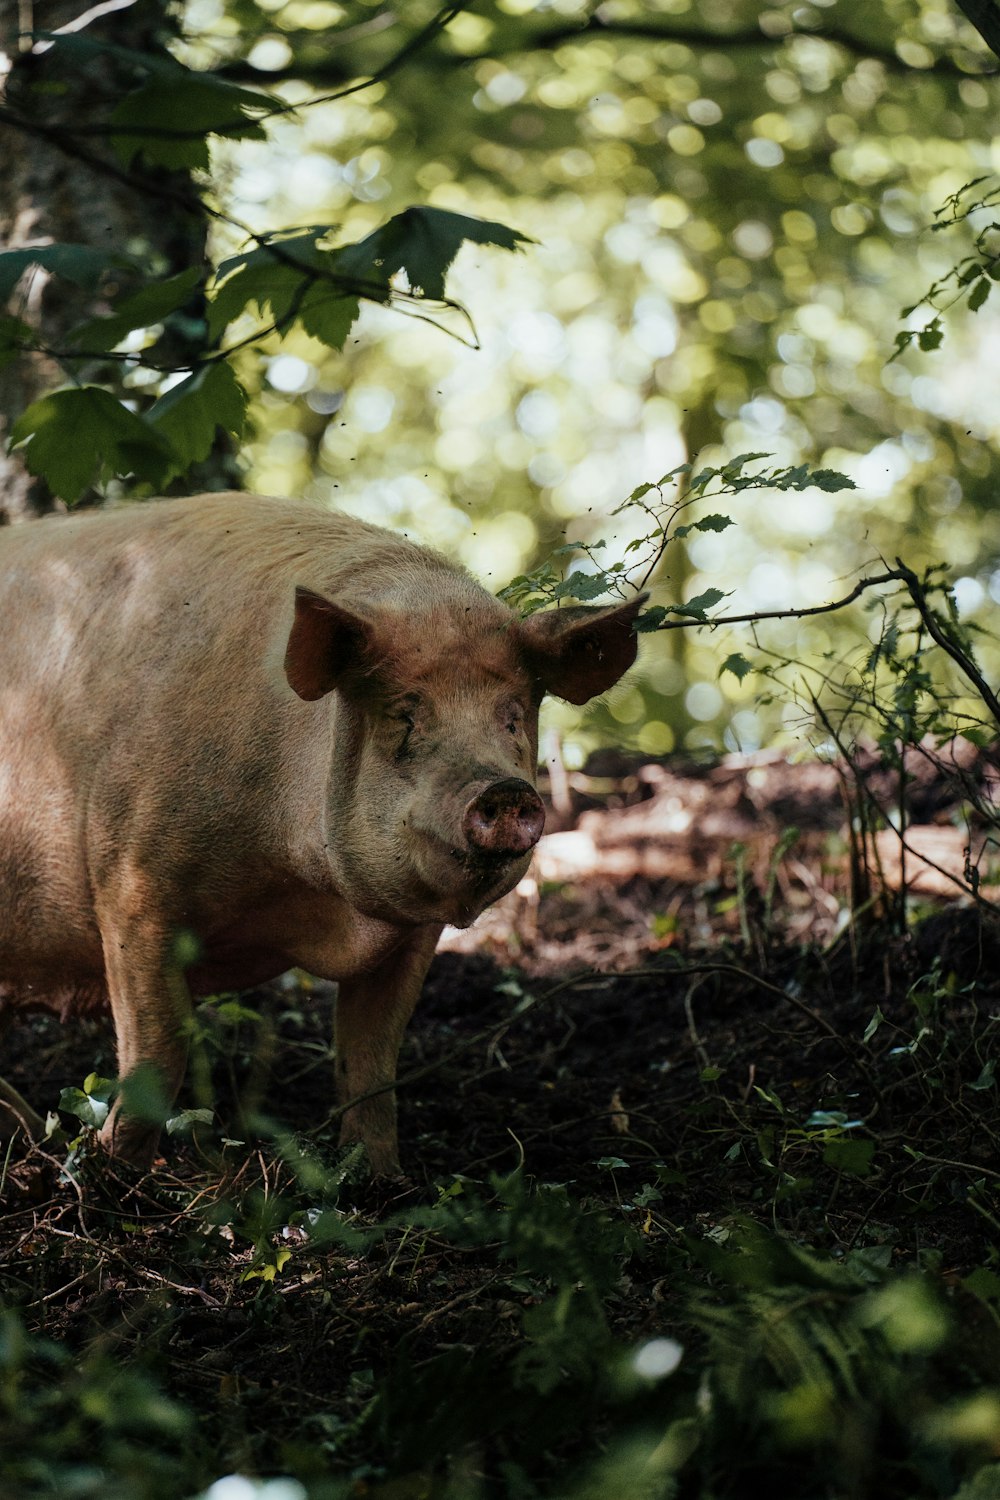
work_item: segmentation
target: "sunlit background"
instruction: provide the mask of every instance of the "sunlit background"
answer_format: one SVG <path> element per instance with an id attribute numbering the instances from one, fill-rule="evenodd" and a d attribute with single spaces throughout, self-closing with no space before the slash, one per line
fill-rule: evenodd
<path id="1" fill-rule="evenodd" d="M 639 523 L 610 514 L 633 489 L 692 457 L 709 464 L 748 450 L 843 470 L 859 487 L 851 493 L 753 494 L 726 507 L 737 525 L 674 545 L 656 579 L 655 601 L 673 603 L 715 586 L 733 613 L 821 603 L 844 593 L 882 558 L 948 562 L 961 614 L 987 624 L 1000 594 L 1000 525 L 995 499 L 1000 340 L 993 306 L 951 314 L 943 347 L 890 362 L 896 333 L 930 314 L 900 315 L 969 248 L 967 231 L 930 232 L 936 209 L 971 178 L 1000 169 L 1000 146 L 991 140 L 999 84 L 980 74 L 992 61 L 954 6 L 933 0 L 869 7 L 824 2 L 766 11 L 738 0 L 647 0 L 604 7 L 609 35 L 571 35 L 593 8 L 572 0 L 493 0 L 451 21 L 445 37 L 386 80 L 346 99 L 310 105 L 268 126 L 268 140 L 225 147 L 216 155 L 222 207 L 257 230 L 330 222 L 351 241 L 413 202 L 500 220 L 537 241 L 520 255 L 465 247 L 448 288 L 471 312 L 480 347 L 396 312 L 369 307 L 341 356 L 297 332 L 240 370 L 255 394 L 247 484 L 274 494 L 306 494 L 449 551 L 496 589 L 567 539 L 607 542 L 601 561 L 617 558 Z M 657 754 L 682 746 L 753 749 L 801 721 L 794 705 L 758 702 L 761 679 L 718 675 L 729 650 L 755 651 L 748 633 L 735 629 L 648 636 L 639 670 L 589 713 L 554 710 L 571 761 L 604 739 Z M 371 25 L 385 5 L 319 0 L 194 0 L 186 7 L 190 62 L 233 61 L 233 75 L 304 105 L 321 90 L 289 77 L 292 59 L 340 64 L 345 77 L 373 72 L 406 40 L 398 26 Z M 864 613 L 767 628 L 766 646 L 793 655 L 848 651 L 869 627 Z M 630 21 L 704 35 L 699 44 L 612 31 Z M 790 31 L 793 23 L 852 36 L 853 46 Z M 408 4 L 405 25 L 413 29 L 434 7 Z M 740 41 L 761 22 L 772 41 Z M 224 230 L 219 249 L 237 249 L 238 236 Z"/>

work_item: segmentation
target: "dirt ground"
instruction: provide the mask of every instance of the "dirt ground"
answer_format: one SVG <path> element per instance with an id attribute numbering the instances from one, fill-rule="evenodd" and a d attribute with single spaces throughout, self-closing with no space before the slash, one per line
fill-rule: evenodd
<path id="1" fill-rule="evenodd" d="M 468 933 L 447 933 L 401 1057 L 400 1131 L 406 1183 L 345 1185 L 339 1212 L 362 1226 L 438 1196 L 449 1181 L 484 1185 L 520 1166 L 533 1181 L 566 1186 L 576 1200 L 612 1208 L 647 1237 L 712 1234 L 745 1215 L 838 1256 L 865 1245 L 901 1262 L 928 1256 L 952 1278 L 981 1266 L 1000 1170 L 992 1061 L 1000 985 L 1000 933 L 991 908 L 993 849 L 973 809 L 996 799 L 997 756 L 965 749 L 908 767 L 906 852 L 876 824 L 896 804 L 900 775 L 871 756 L 854 770 L 759 755 L 711 765 L 643 764 L 606 754 L 559 781 L 533 875 Z M 193 1405 L 240 1411 L 219 1464 L 273 1472 L 317 1391 L 344 1416 L 372 1371 L 386 1370 L 404 1340 L 410 1362 L 512 1340 L 518 1299 L 490 1259 L 427 1235 L 386 1237 L 356 1254 L 313 1247 L 301 1208 L 303 1172 L 249 1116 L 260 1110 L 292 1131 L 306 1155 L 332 1160 L 330 1038 L 333 987 L 294 976 L 245 997 L 240 1013 L 202 1012 L 221 1146 L 169 1140 L 153 1173 L 139 1179 L 92 1154 L 66 1174 L 63 1148 L 10 1159 L 3 1181 L 0 1250 L 4 1299 L 33 1327 L 79 1348 L 157 1351 L 169 1390 Z M 41 1109 L 92 1072 L 113 1073 L 111 1027 L 100 1019 L 63 1027 L 41 1015 L 19 1024 L 6 1041 L 3 1074 Z M 661 1274 L 637 1265 L 610 1315 L 616 1336 L 637 1340 L 675 1326 L 676 1302 Z M 262 1302 L 266 1245 L 293 1252 Z M 193 1085 L 181 1104 L 205 1103 Z"/>

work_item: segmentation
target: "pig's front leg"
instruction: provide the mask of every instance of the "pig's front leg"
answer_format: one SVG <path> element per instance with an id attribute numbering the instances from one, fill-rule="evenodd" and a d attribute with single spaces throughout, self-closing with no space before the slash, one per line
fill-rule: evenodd
<path id="1" fill-rule="evenodd" d="M 364 1143 L 373 1172 L 386 1177 L 400 1174 L 397 1134 L 395 1084 L 399 1049 L 405 1028 L 417 1001 L 442 929 L 437 925 L 417 929 L 372 971 L 340 983 L 336 1005 L 335 1040 L 338 1103 L 347 1108 L 342 1120 L 340 1144 Z M 370 1098 L 361 1097 L 379 1089 L 386 1090 Z"/>
<path id="2" fill-rule="evenodd" d="M 128 920 L 116 914 L 101 921 L 108 991 L 115 1029 L 119 1078 L 126 1079 L 140 1065 L 154 1066 L 167 1102 L 172 1103 L 180 1088 L 186 1070 L 192 1006 L 183 975 L 172 954 L 173 933 L 163 921 L 145 916 Z M 108 1152 L 141 1166 L 149 1165 L 155 1155 L 161 1125 L 128 1113 L 118 1098 L 99 1135 Z"/>

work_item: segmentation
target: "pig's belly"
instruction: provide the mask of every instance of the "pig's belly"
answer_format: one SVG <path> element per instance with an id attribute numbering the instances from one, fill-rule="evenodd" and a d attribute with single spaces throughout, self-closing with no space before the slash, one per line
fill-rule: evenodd
<path id="1" fill-rule="evenodd" d="M 103 953 L 85 876 L 71 849 L 48 849 L 41 853 L 0 826 L 0 1014 L 16 1006 L 52 1008 L 64 1016 L 96 1009 L 106 1002 Z"/>
<path id="2" fill-rule="evenodd" d="M 186 978 L 192 994 L 199 997 L 214 994 L 224 990 L 243 990 L 272 980 L 294 966 L 294 961 L 288 954 L 273 949 L 245 947 L 238 950 L 210 950 L 186 972 Z"/>

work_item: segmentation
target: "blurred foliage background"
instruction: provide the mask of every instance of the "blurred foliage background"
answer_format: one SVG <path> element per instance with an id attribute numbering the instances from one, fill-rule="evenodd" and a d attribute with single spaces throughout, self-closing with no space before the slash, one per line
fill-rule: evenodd
<path id="1" fill-rule="evenodd" d="M 311 495 L 455 554 L 495 589 L 567 539 L 606 540 L 605 564 L 636 534 L 637 519 L 608 517 L 632 489 L 692 457 L 708 464 L 750 449 L 842 470 L 858 485 L 851 493 L 755 494 L 730 509 L 737 526 L 672 547 L 653 601 L 673 602 L 713 586 L 730 592 L 729 613 L 815 604 L 838 596 L 881 557 L 949 564 L 962 617 L 985 622 L 1000 596 L 1000 522 L 995 504 L 1000 349 L 994 305 L 951 317 L 941 349 L 892 357 L 901 314 L 968 249 L 968 232 L 930 233 L 936 210 L 968 180 L 998 168 L 996 60 L 949 0 L 819 0 L 767 10 L 745 0 L 482 0 L 453 15 L 439 36 L 376 85 L 325 103 L 316 98 L 377 71 L 436 14 L 432 0 L 410 0 L 398 15 L 377 0 L 190 0 L 184 9 L 183 61 L 307 106 L 269 123 L 265 140 L 217 145 L 212 173 L 220 207 L 262 232 L 305 223 L 336 223 L 352 241 L 414 202 L 503 221 L 538 242 L 516 257 L 467 245 L 450 276 L 449 291 L 472 311 L 479 344 L 372 306 L 340 355 L 297 332 L 247 357 L 239 373 L 253 394 L 247 485 L 270 493 Z M 553 709 L 572 759 L 603 738 L 654 753 L 705 745 L 751 749 L 799 722 L 794 705 L 758 705 L 759 679 L 718 675 L 728 650 L 754 650 L 750 634 L 697 630 L 646 638 L 641 667 L 583 722 L 565 708 Z M 767 645 L 795 657 L 847 652 L 874 624 L 858 606 L 852 615 L 768 627 Z M 236 234 L 222 225 L 217 253 L 239 249 Z"/>

